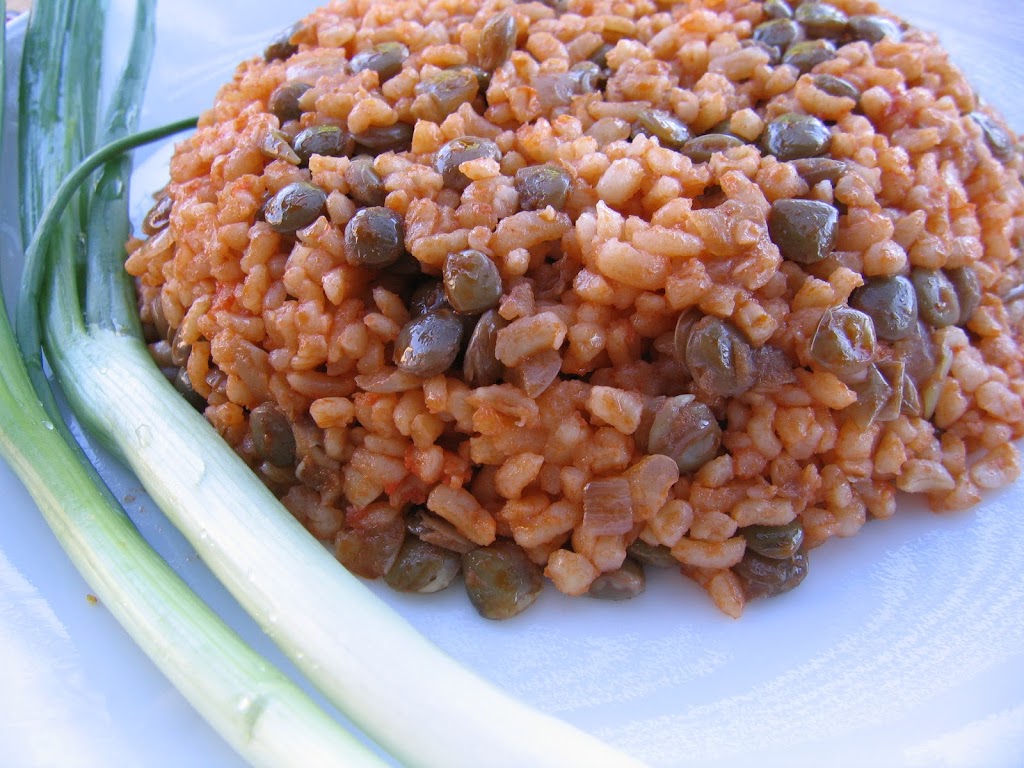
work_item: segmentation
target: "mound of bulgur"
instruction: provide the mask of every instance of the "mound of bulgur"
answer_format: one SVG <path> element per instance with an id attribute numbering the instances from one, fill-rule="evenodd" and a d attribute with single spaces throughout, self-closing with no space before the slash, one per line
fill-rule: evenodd
<path id="1" fill-rule="evenodd" d="M 1024 244 L 1024 160 L 1011 130 L 984 105 L 932 36 L 888 15 L 873 2 L 562 0 L 513 4 L 507 0 L 338 0 L 316 11 L 239 69 L 171 162 L 171 179 L 128 252 L 155 358 L 295 516 L 354 572 L 415 592 L 444 588 L 459 574 L 481 614 L 503 618 L 531 604 L 545 575 L 564 593 L 622 599 L 643 590 L 643 566 L 673 566 L 702 586 L 724 613 L 738 617 L 748 599 L 785 592 L 803 580 L 809 550 L 895 512 L 900 492 L 925 495 L 934 511 L 963 510 L 1018 477 L 1021 461 L 1012 441 L 1024 434 L 1021 267 Z"/>

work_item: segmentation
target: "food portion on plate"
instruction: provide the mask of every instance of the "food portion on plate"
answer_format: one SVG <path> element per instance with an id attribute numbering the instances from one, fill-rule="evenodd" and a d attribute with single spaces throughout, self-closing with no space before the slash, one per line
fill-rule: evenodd
<path id="1" fill-rule="evenodd" d="M 241 67 L 171 160 L 170 175 L 128 256 L 155 359 L 293 514 L 353 572 L 403 591 L 432 592 L 461 581 L 482 616 L 506 619 L 530 606 L 547 578 L 565 594 L 624 600 L 644 590 L 644 568 L 670 566 L 700 584 L 724 613 L 739 617 L 747 600 L 784 593 L 804 580 L 814 548 L 896 512 L 901 492 L 924 495 L 934 511 L 965 510 L 1021 473 L 1015 440 L 1024 434 L 1021 257 L 1024 246 L 1024 158 L 1012 129 L 985 105 L 934 38 L 863 0 L 678 2 L 400 0 L 386 3 L 335 2 L 313 12 Z"/>

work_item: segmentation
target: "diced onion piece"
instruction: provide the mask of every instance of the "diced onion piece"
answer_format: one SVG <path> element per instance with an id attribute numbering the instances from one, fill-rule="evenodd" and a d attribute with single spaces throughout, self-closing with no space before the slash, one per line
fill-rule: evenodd
<path id="1" fill-rule="evenodd" d="M 506 380 L 523 390 L 529 397 L 535 398 L 545 391 L 556 379 L 561 369 L 561 355 L 557 350 L 549 349 L 533 355 L 525 359 L 517 366 L 510 368 L 506 371 Z"/>
<path id="2" fill-rule="evenodd" d="M 584 515 L 582 524 L 587 533 L 593 535 L 619 535 L 631 532 L 633 525 L 633 509 L 629 483 L 625 478 L 619 477 L 591 481 L 584 488 Z"/>

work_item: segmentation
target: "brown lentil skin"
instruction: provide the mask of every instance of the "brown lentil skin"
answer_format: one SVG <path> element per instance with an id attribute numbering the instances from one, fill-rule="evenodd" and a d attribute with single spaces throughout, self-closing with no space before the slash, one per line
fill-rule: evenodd
<path id="1" fill-rule="evenodd" d="M 264 403 L 255 408 L 250 415 L 250 427 L 253 437 L 254 451 L 258 457 L 278 467 L 285 467 L 293 465 L 296 459 L 296 444 L 290 421 L 285 413 L 273 403 Z"/>
<path id="2" fill-rule="evenodd" d="M 451 309 L 445 293 L 445 286 L 441 280 L 429 279 L 419 284 L 412 294 L 408 304 L 409 313 L 411 317 L 416 317 L 435 310 L 444 308 Z"/>
<path id="3" fill-rule="evenodd" d="M 1013 156 L 1015 151 L 1013 141 L 1007 131 L 988 115 L 980 112 L 973 112 L 968 116 L 981 128 L 985 143 L 996 159 L 1002 162 L 1008 162 Z"/>
<path id="4" fill-rule="evenodd" d="M 620 569 L 602 574 L 592 583 L 588 592 L 589 596 L 597 599 L 617 601 L 632 599 L 645 591 L 646 579 L 641 563 L 627 557 Z"/>
<path id="5" fill-rule="evenodd" d="M 303 165 L 308 165 L 310 158 L 314 155 L 337 157 L 350 154 L 354 143 L 352 137 L 342 128 L 332 125 L 321 125 L 305 129 L 297 135 L 293 141 L 293 148 Z"/>
<path id="6" fill-rule="evenodd" d="M 917 321 L 918 313 L 918 300 L 914 286 L 906 277 L 898 276 L 867 278 L 864 285 L 856 289 L 850 298 L 850 306 L 867 314 L 872 318 L 878 337 L 887 341 L 896 341 L 909 335 Z"/>
<path id="7" fill-rule="evenodd" d="M 808 567 L 808 559 L 805 552 L 799 551 L 792 558 L 778 559 L 764 556 L 749 548 L 741 561 L 733 570 L 740 579 L 748 599 L 755 599 L 780 595 L 797 587 L 806 578 Z"/>
<path id="8" fill-rule="evenodd" d="M 391 588 L 401 592 L 411 592 L 424 594 L 439 591 L 449 586 L 461 569 L 461 559 L 458 553 L 421 540 L 413 536 L 406 536 L 396 558 L 384 577 L 385 581 Z"/>
<path id="9" fill-rule="evenodd" d="M 464 69 L 457 70 L 443 70 L 436 74 L 428 76 L 417 85 L 417 92 L 429 98 L 434 104 L 437 110 L 444 116 L 452 114 L 464 103 L 472 102 L 479 92 L 479 81 L 477 77 L 472 71 Z"/>
<path id="10" fill-rule="evenodd" d="M 674 115 L 664 110 L 646 109 L 641 112 L 638 121 L 638 128 L 640 132 L 658 139 L 661 145 L 667 148 L 677 150 L 681 149 L 691 137 L 691 133 L 688 127 Z"/>
<path id="11" fill-rule="evenodd" d="M 443 281 L 448 302 L 456 311 L 466 314 L 479 314 L 496 306 L 502 294 L 502 280 L 497 267 L 491 259 L 479 251 L 470 250 L 448 255 L 443 270 Z"/>
<path id="12" fill-rule="evenodd" d="M 977 274 L 971 267 L 964 266 L 946 270 L 946 274 L 953 286 L 958 298 L 960 313 L 956 324 L 965 327 L 981 304 L 983 293 Z"/>
<path id="13" fill-rule="evenodd" d="M 766 45 L 784 50 L 795 43 L 804 40 L 804 31 L 802 26 L 790 18 L 777 18 L 772 20 L 764 22 L 754 29 L 753 39 Z"/>
<path id="14" fill-rule="evenodd" d="M 846 306 L 828 308 L 823 315 L 811 343 L 811 357 L 818 366 L 840 377 L 856 375 L 865 370 L 874 358 L 876 347 L 876 336 L 873 321 L 864 313 Z"/>
<path id="15" fill-rule="evenodd" d="M 798 42 L 791 46 L 786 52 L 783 58 L 783 63 L 794 66 L 801 74 L 808 73 L 818 65 L 835 58 L 837 51 L 835 46 L 831 41 L 823 39 L 818 39 Z"/>
<path id="16" fill-rule="evenodd" d="M 202 412 L 208 403 L 196 392 L 185 368 L 180 368 L 175 374 L 172 382 L 175 388 L 184 399 L 198 411 Z"/>
<path id="17" fill-rule="evenodd" d="M 949 277 L 941 270 L 933 270 L 922 268 L 916 268 L 911 271 L 910 279 L 916 291 L 920 316 L 934 328 L 943 328 L 957 323 L 961 315 L 959 300 L 956 289 Z"/>
<path id="18" fill-rule="evenodd" d="M 404 224 L 402 215 L 385 207 L 377 207 L 361 208 L 345 227 L 345 238 L 346 256 L 350 263 L 378 269 L 389 266 L 397 262 L 404 252 Z"/>
<path id="19" fill-rule="evenodd" d="M 161 196 L 146 215 L 142 223 L 142 230 L 145 235 L 151 236 L 167 228 L 170 222 L 170 215 L 172 208 L 172 199 L 166 194 Z"/>
<path id="20" fill-rule="evenodd" d="M 271 93 L 268 103 L 268 109 L 282 124 L 286 122 L 299 119 L 303 113 L 300 103 L 301 96 L 312 87 L 308 83 L 296 81 L 289 81 L 279 86 Z"/>
<path id="21" fill-rule="evenodd" d="M 312 224 L 322 213 L 326 204 L 326 195 L 322 189 L 305 182 L 295 182 L 286 186 L 270 199 L 264 209 L 265 220 L 277 231 L 283 233 L 290 233 Z"/>
<path id="22" fill-rule="evenodd" d="M 383 206 L 387 191 L 380 176 L 373 167 L 373 158 L 365 155 L 354 157 L 345 172 L 345 179 L 349 186 L 349 195 L 355 202 L 368 207 Z"/>
<path id="23" fill-rule="evenodd" d="M 697 387 L 709 395 L 735 396 L 747 391 L 755 382 L 755 372 L 751 347 L 731 323 L 712 317 L 706 317 L 694 324 L 687 335 L 683 358 Z"/>
<path id="24" fill-rule="evenodd" d="M 773 155 L 780 161 L 787 161 L 821 156 L 827 153 L 831 144 L 831 133 L 828 127 L 819 119 L 813 116 L 789 113 L 779 117 L 769 123 L 760 139 L 760 146 L 763 153 Z"/>
<path id="25" fill-rule="evenodd" d="M 480 316 L 471 335 L 463 360 L 463 375 L 467 384 L 474 387 L 489 386 L 500 382 L 504 372 L 504 367 L 495 354 L 496 335 L 498 331 L 507 326 L 508 322 L 496 310 L 489 310 Z"/>
<path id="26" fill-rule="evenodd" d="M 795 10 L 795 20 L 802 25 L 809 37 L 838 39 L 845 33 L 848 23 L 848 17 L 841 11 L 828 3 L 812 2 L 802 2 Z"/>
<path id="27" fill-rule="evenodd" d="M 481 68 L 487 72 L 493 72 L 508 60 L 515 47 L 517 28 L 515 19 L 509 12 L 500 12 L 487 21 L 482 31 L 479 43 L 478 58 Z"/>
<path id="28" fill-rule="evenodd" d="M 887 37 L 897 42 L 901 41 L 902 35 L 899 25 L 895 22 L 882 16 L 872 15 L 855 15 L 848 18 L 847 31 L 854 39 L 866 41 L 870 43 L 877 43 Z"/>
<path id="29" fill-rule="evenodd" d="M 409 57 L 409 50 L 404 44 L 393 42 L 387 42 L 378 45 L 353 57 L 350 63 L 350 68 L 353 73 L 370 70 L 377 73 L 379 82 L 383 83 L 397 75 L 401 71 L 404 61 Z"/>
<path id="30" fill-rule="evenodd" d="M 822 181 L 827 181 L 834 187 L 846 172 L 847 166 L 845 162 L 826 157 L 818 157 L 814 158 L 803 158 L 791 161 L 793 167 L 804 181 L 811 187 L 815 186 Z"/>
<path id="31" fill-rule="evenodd" d="M 744 146 L 745 142 L 737 137 L 721 133 L 711 133 L 689 139 L 681 148 L 681 152 L 688 157 L 695 163 L 708 163 L 715 154 L 722 153 L 734 148 Z"/>
<path id="32" fill-rule="evenodd" d="M 861 94 L 859 90 L 850 82 L 841 78 L 827 74 L 820 74 L 815 76 L 812 81 L 815 87 L 829 95 L 841 98 L 849 98 L 856 102 L 860 100 Z"/>
<path id="33" fill-rule="evenodd" d="M 767 18 L 774 19 L 780 18 L 789 19 L 793 17 L 793 11 L 789 4 L 784 0 L 765 0 L 762 6 L 762 11 Z"/>
<path id="34" fill-rule="evenodd" d="M 292 37 L 302 28 L 301 23 L 295 23 L 277 35 L 268 45 L 264 51 L 264 60 L 267 62 L 286 59 L 295 54 L 298 50 L 298 46 L 291 42 Z"/>
<path id="35" fill-rule="evenodd" d="M 407 150 L 411 143 L 413 132 L 413 126 L 404 122 L 398 122 L 389 126 L 376 126 L 362 133 L 354 134 L 353 139 L 358 146 L 373 153 L 380 153 L 390 151 L 398 152 Z"/>
<path id="36" fill-rule="evenodd" d="M 648 449 L 650 453 L 667 455 L 676 462 L 681 473 L 693 472 L 717 455 L 721 441 L 721 428 L 709 407 L 686 396 L 668 399 L 656 413 L 648 439 Z"/>
<path id="37" fill-rule="evenodd" d="M 513 541 L 501 540 L 489 546 L 474 550 L 462 556 L 462 564 L 467 592 L 473 605 L 481 616 L 490 619 L 506 619 L 519 614 L 535 601 L 542 587 L 542 579 L 540 570 Z"/>
<path id="38" fill-rule="evenodd" d="M 514 178 L 514 184 L 519 196 L 519 205 L 522 210 L 538 210 L 549 206 L 562 211 L 571 187 L 571 177 L 565 170 L 556 165 L 546 164 L 546 165 L 525 167 L 517 171 Z"/>
<path id="39" fill-rule="evenodd" d="M 463 163 L 475 159 L 486 158 L 500 160 L 501 152 L 495 143 L 488 139 L 470 136 L 466 136 L 447 142 L 437 153 L 435 160 L 435 168 L 442 176 L 446 187 L 461 192 L 469 185 L 470 181 L 458 167 Z"/>
<path id="40" fill-rule="evenodd" d="M 747 548 L 764 557 L 776 559 L 787 559 L 793 557 L 802 546 L 804 539 L 804 531 L 799 518 L 783 525 L 754 525 L 744 528 L 740 531 L 747 541 Z"/>
<path id="41" fill-rule="evenodd" d="M 449 310 L 441 309 L 426 313 L 409 321 L 401 330 L 395 344 L 395 363 L 400 370 L 424 378 L 428 378 L 448 370 L 455 361 L 459 353 L 463 331 L 463 324 L 457 315 Z"/>
<path id="42" fill-rule="evenodd" d="M 801 264 L 813 264 L 827 258 L 832 251 L 838 235 L 839 223 L 839 213 L 835 207 L 822 201 L 802 200 L 778 200 L 772 206 L 768 219 L 769 237 L 778 247 L 783 258 Z"/>

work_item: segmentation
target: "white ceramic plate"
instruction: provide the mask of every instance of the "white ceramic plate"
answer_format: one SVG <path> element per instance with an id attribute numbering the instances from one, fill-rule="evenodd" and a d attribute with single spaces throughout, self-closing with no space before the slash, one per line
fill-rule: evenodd
<path id="1" fill-rule="evenodd" d="M 652 579 L 646 594 L 626 605 L 564 599 L 548 588 L 533 609 L 513 621 L 492 624 L 478 619 L 459 589 L 431 598 L 405 598 L 380 590 L 415 625 L 460 660 L 538 708 L 557 714 L 658 765 L 746 766 L 751 765 L 1024 766 L 1024 482 L 967 513 L 940 517 L 906 504 L 892 521 L 871 524 L 852 540 L 831 543 L 814 553 L 811 577 L 797 590 L 776 600 L 752 604 L 739 623 L 719 615 L 695 587 L 668 573 Z M 0 766 L 232 766 L 240 763 L 128 639 L 69 564 L 15 476 L 0 462 Z M 158 52 L 142 122 L 151 126 L 195 112 L 210 104 L 215 89 L 241 60 L 315 4 L 261 0 L 177 0 L 160 6 Z M 1024 31 L 1018 0 L 975 0 L 968 9 L 961 3 L 894 0 L 888 6 L 923 26 L 937 30 L 982 93 L 1024 131 L 1024 57 L 1017 43 Z M 255 646 L 283 665 L 281 656 L 211 577 L 189 547 L 116 464 L 96 454 L 139 527 L 183 576 Z M 18 272 L 9 140 L 2 185 L 3 277 L 9 296 Z M 162 185 L 167 149 L 142 160 L 135 209 L 145 210 L 144 193 Z M 123 46 L 132 3 L 113 0 L 108 40 L 113 54 Z M 15 25 L 9 37 L 18 45 L 24 25 Z"/>

